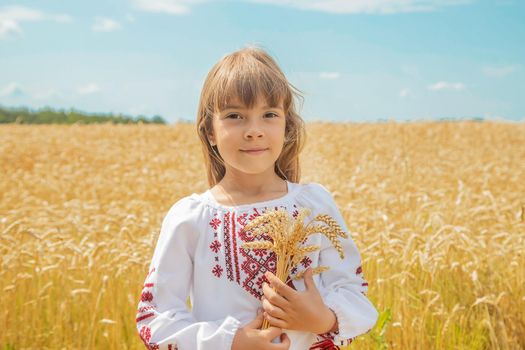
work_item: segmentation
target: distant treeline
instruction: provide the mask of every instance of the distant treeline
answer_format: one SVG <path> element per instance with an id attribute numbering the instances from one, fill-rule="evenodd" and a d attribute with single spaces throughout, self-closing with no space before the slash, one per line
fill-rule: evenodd
<path id="1" fill-rule="evenodd" d="M 82 124 L 103 123 L 110 122 L 114 124 L 133 124 L 137 123 L 160 124 L 166 124 L 166 122 L 161 116 L 155 115 L 151 119 L 141 115 L 134 117 L 118 114 L 119 115 L 107 114 L 90 114 L 72 109 L 68 111 L 60 110 L 55 110 L 47 107 L 39 110 L 31 110 L 25 107 L 17 108 L 8 108 L 0 106 L 0 124 L 5 123 L 32 124 Z"/>

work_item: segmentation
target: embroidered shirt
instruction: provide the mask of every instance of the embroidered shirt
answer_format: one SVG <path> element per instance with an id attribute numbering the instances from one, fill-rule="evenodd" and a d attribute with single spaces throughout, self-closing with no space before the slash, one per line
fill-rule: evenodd
<path id="1" fill-rule="evenodd" d="M 347 345 L 358 336 L 371 330 L 377 321 L 378 312 L 367 297 L 368 283 L 364 278 L 360 254 L 353 240 L 330 192 L 322 185 L 317 183 L 299 184 L 287 181 L 288 191 L 286 195 L 276 199 L 229 207 L 217 202 L 210 190 L 200 194 L 194 193 L 179 200 L 168 211 L 162 223 L 160 233 L 143 287 L 138 306 L 136 324 L 139 335 L 148 349 L 211 350 L 230 349 L 237 330 L 255 318 L 257 309 L 261 307 L 262 283 L 267 281 L 264 274 L 267 270 L 276 273 L 276 257 L 273 252 L 264 250 L 251 250 L 242 248 L 242 243 L 261 239 L 242 229 L 249 221 L 269 210 L 283 208 L 295 218 L 300 207 L 311 208 L 311 213 L 305 220 L 304 225 L 319 214 L 328 214 L 334 218 L 350 238 L 340 238 L 345 255 L 343 260 L 327 238 L 321 234 L 310 235 L 304 244 L 318 244 L 322 249 L 308 254 L 292 272 L 292 276 L 310 266 L 330 266 L 329 270 L 313 276 L 325 304 L 335 312 L 340 330 L 323 334 L 284 329 L 291 341 L 290 350 L 319 349 L 335 349 L 341 345 Z M 300 279 L 291 282 L 297 291 L 305 291 L 304 281 Z M 192 306 L 190 311 L 186 303 L 188 295 Z"/>

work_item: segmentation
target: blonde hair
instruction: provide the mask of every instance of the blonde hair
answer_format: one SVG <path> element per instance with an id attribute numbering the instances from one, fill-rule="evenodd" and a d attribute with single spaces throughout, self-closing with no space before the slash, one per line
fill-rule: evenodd
<path id="1" fill-rule="evenodd" d="M 230 100 L 237 98 L 246 106 L 251 109 L 261 92 L 270 106 L 275 106 L 282 100 L 285 114 L 285 140 L 281 154 L 275 163 L 274 169 L 277 175 L 283 179 L 297 183 L 300 179 L 299 155 L 306 140 L 305 123 L 296 110 L 294 97 L 304 100 L 300 91 L 290 84 L 273 58 L 261 48 L 254 46 L 248 46 L 225 56 L 213 66 L 206 78 L 201 92 L 196 121 L 197 131 L 201 142 L 209 186 L 212 187 L 224 177 L 226 171 L 222 157 L 218 153 L 218 149 L 210 144 L 208 136 L 213 130 L 212 125 L 213 115 L 222 109 Z"/>

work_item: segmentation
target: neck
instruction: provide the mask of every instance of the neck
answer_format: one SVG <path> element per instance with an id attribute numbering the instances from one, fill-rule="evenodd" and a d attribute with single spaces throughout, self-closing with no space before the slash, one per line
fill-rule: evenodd
<path id="1" fill-rule="evenodd" d="M 286 191 L 286 182 L 275 173 L 272 166 L 271 171 L 258 174 L 248 174 L 232 171 L 226 171 L 225 177 L 217 184 L 229 193 L 237 193 L 249 197 L 254 197 L 269 192 L 273 192 Z"/>

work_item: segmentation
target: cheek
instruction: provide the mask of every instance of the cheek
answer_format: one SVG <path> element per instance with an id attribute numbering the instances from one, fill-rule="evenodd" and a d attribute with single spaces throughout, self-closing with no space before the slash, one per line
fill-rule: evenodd
<path id="1" fill-rule="evenodd" d="M 226 150 L 228 150 L 232 148 L 234 144 L 232 135 L 230 133 L 226 133 L 222 132 L 222 133 L 217 135 L 216 137 L 217 141 L 220 145 L 221 149 Z"/>

